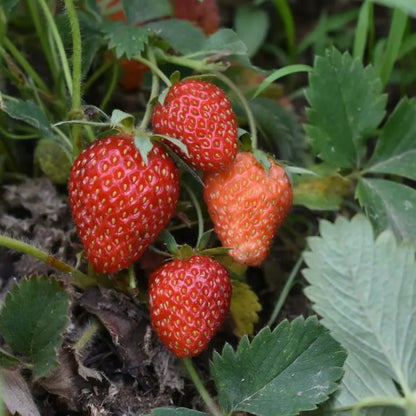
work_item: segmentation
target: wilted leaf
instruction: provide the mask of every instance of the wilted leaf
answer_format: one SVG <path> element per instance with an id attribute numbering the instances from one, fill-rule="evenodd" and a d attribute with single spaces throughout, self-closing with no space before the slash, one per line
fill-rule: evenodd
<path id="1" fill-rule="evenodd" d="M 304 175 L 296 176 L 295 182 L 293 188 L 294 205 L 302 205 L 313 210 L 338 210 L 344 198 L 348 193 L 350 188 L 349 181 L 334 171 L 326 175 L 312 176 L 314 175 Z"/>
<path id="2" fill-rule="evenodd" d="M 376 147 L 372 156 L 366 167 L 367 172 L 373 172 L 398 175 L 416 180 L 416 122 L 416 99 L 411 99 L 403 98 L 388 119 L 377 142 Z"/>
<path id="3" fill-rule="evenodd" d="M 372 178 L 362 178 L 359 182 L 356 191 L 356 196 L 372 221 L 377 233 L 389 227 L 393 230 L 397 238 L 411 241 L 416 244 L 416 190 L 406 185 L 382 179 Z"/>
<path id="4" fill-rule="evenodd" d="M 365 156 L 367 136 L 380 124 L 385 112 L 386 97 L 382 93 L 382 84 L 375 71 L 371 66 L 364 67 L 359 59 L 354 59 L 347 53 L 342 54 L 335 49 L 327 50 L 325 57 L 320 56 L 316 58 L 313 71 L 310 73 L 309 84 L 306 94 L 310 107 L 307 112 L 309 124 L 305 126 L 307 133 L 311 139 L 314 149 L 323 160 L 345 167 L 353 168 L 360 164 L 360 160 Z"/>
<path id="5" fill-rule="evenodd" d="M 214 353 L 211 371 L 218 390 L 220 404 L 224 412 L 228 414 L 239 410 L 262 416 L 273 416 L 294 415 L 302 411 L 314 409 L 316 405 L 326 400 L 330 394 L 336 390 L 338 381 L 342 375 L 342 366 L 347 354 L 319 323 L 315 316 L 307 319 L 298 318 L 291 323 L 284 321 L 272 331 L 265 327 L 250 343 L 247 337 L 242 338 L 235 352 L 229 344 L 224 347 L 222 354 Z"/>
<path id="6" fill-rule="evenodd" d="M 308 238 L 310 250 L 303 254 L 308 268 L 302 272 L 310 285 L 305 289 L 305 293 L 313 303 L 314 310 L 323 318 L 322 323 L 330 330 L 332 335 L 350 352 L 366 365 L 374 366 L 385 376 L 395 380 L 406 391 L 414 391 L 416 384 L 416 333 L 413 329 L 416 324 L 416 271 L 415 248 L 410 245 L 398 245 L 391 231 L 385 231 L 375 241 L 370 221 L 363 214 L 356 216 L 350 221 L 340 216 L 335 223 L 321 220 L 320 227 L 321 236 Z"/>
<path id="7" fill-rule="evenodd" d="M 254 324 L 258 322 L 259 318 L 258 313 L 262 308 L 257 295 L 246 283 L 238 281 L 232 281 L 233 289 L 231 301 L 231 313 L 236 326 L 234 333 L 239 337 L 252 334 L 254 330 Z"/>
<path id="8" fill-rule="evenodd" d="M 0 369 L 1 391 L 1 398 L 11 415 L 17 414 L 21 416 L 41 416 L 39 411 L 34 401 L 26 382 L 19 372 L 10 370 Z"/>
<path id="9" fill-rule="evenodd" d="M 35 377 L 40 377 L 49 373 L 57 364 L 56 360 L 57 348 L 61 345 L 63 334 L 67 321 L 68 298 L 65 290 L 54 278 L 34 277 L 14 286 L 7 296 L 4 304 L 0 312 L 0 332 L 13 351 L 25 355 L 33 365 L 33 373 Z"/>

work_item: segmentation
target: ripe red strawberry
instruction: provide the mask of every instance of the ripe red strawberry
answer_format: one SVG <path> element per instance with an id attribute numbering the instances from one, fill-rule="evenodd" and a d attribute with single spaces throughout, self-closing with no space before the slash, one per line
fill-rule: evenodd
<path id="1" fill-rule="evenodd" d="M 229 255 L 239 263 L 251 266 L 260 265 L 267 256 L 277 230 L 285 219 L 292 206 L 292 188 L 288 177 L 283 168 L 270 158 L 271 166 L 268 174 L 251 152 L 240 152 L 225 171 L 205 174 L 204 179 L 205 186 L 203 194 L 209 213 L 214 225 L 214 229 L 224 247 L 230 247 Z"/>
<path id="2" fill-rule="evenodd" d="M 223 169 L 233 160 L 237 151 L 237 121 L 229 100 L 223 90 L 210 82 L 195 80 L 184 80 L 173 85 L 167 94 L 163 105 L 159 104 L 155 107 L 152 119 L 153 127 L 155 133 L 169 136 L 180 140 L 187 146 L 189 157 L 180 151 L 178 147 L 167 141 L 166 144 L 176 151 L 180 153 L 182 157 L 195 167 L 204 171 L 215 171 Z"/>
<path id="3" fill-rule="evenodd" d="M 111 136 L 94 142 L 82 152 L 73 165 L 68 187 L 69 193 L 69 202 L 78 233 L 85 248 L 86 255 L 98 273 L 113 273 L 129 266 L 140 257 L 146 248 L 166 225 L 174 213 L 179 194 L 178 172 L 176 166 L 161 146 L 155 145 L 148 155 L 148 165 L 145 164 L 131 137 L 125 136 Z"/>
<path id="4" fill-rule="evenodd" d="M 177 356 L 183 358 L 197 355 L 202 352 L 221 326 L 229 310 L 232 288 L 228 273 L 224 267 L 208 256 L 194 255 L 186 260 L 176 259 L 159 267 L 151 274 L 149 282 L 149 306 L 152 325 L 162 342 Z"/>

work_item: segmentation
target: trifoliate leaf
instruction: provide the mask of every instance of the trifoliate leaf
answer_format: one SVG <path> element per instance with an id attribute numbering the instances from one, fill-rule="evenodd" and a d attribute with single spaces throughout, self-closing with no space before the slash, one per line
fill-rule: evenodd
<path id="1" fill-rule="evenodd" d="M 384 126 L 371 159 L 367 165 L 366 170 L 370 172 L 398 175 L 406 177 L 410 179 L 416 180 L 416 122 L 416 99 L 411 99 L 403 98 L 399 103 L 394 111 L 390 116 Z"/>
<path id="2" fill-rule="evenodd" d="M 61 345 L 63 334 L 67 321 L 68 297 L 66 291 L 55 279 L 42 277 L 34 277 L 14 286 L 7 296 L 4 304 L 0 312 L 0 332 L 14 352 L 25 355 L 33 365 L 33 373 L 36 378 L 44 376 L 57 366 L 56 357 L 57 348 Z"/>
<path id="3" fill-rule="evenodd" d="M 254 324 L 258 322 L 259 318 L 258 313 L 261 311 L 262 307 L 256 294 L 247 283 L 233 280 L 232 284 L 233 288 L 232 294 L 230 311 L 236 326 L 234 332 L 236 336 L 240 337 L 253 334 L 254 328 Z"/>
<path id="4" fill-rule="evenodd" d="M 246 336 L 241 339 L 236 351 L 227 343 L 221 354 L 214 353 L 211 371 L 218 390 L 220 404 L 226 415 L 239 410 L 262 416 L 284 416 L 295 415 L 302 411 L 311 410 L 318 404 L 326 400 L 330 394 L 336 390 L 338 381 L 342 375 L 342 366 L 346 356 L 345 352 L 318 321 L 315 316 L 307 319 L 297 318 L 291 323 L 284 321 L 272 331 L 266 327 L 250 342 Z"/>
<path id="5" fill-rule="evenodd" d="M 102 30 L 106 39 L 109 41 L 109 49 L 115 49 L 116 58 L 119 58 L 123 56 L 129 59 L 136 55 L 140 55 L 148 41 L 149 33 L 145 28 L 134 26 L 130 26 L 124 22 L 116 21 L 104 21 L 102 24 Z"/>
<path id="6" fill-rule="evenodd" d="M 0 102 L 0 109 L 5 112 L 11 117 L 15 119 L 23 121 L 28 124 L 40 130 L 43 137 L 53 137 L 54 135 L 50 123 L 42 109 L 34 103 L 29 101 L 15 100 L 5 100 L 2 102 Z"/>
<path id="7" fill-rule="evenodd" d="M 396 381 L 404 391 L 414 391 L 416 384 L 416 333 L 414 329 L 416 325 L 416 270 L 415 247 L 408 245 L 398 245 L 391 231 L 385 231 L 375 241 L 370 221 L 363 214 L 356 216 L 350 221 L 343 217 L 338 218 L 335 223 L 320 221 L 320 237 L 312 237 L 308 238 L 309 250 L 303 255 L 308 267 L 303 273 L 310 286 L 306 288 L 305 293 L 313 303 L 314 310 L 323 318 L 322 322 L 331 332 L 335 339 L 360 360 L 377 368 L 379 372 Z"/>
<path id="8" fill-rule="evenodd" d="M 411 241 L 416 245 L 416 190 L 406 185 L 399 183 L 382 179 L 372 178 L 362 178 L 358 183 L 356 190 L 356 196 L 371 220 L 377 232 L 380 232 L 386 228 L 391 228 L 395 234 L 397 238 Z"/>
<path id="9" fill-rule="evenodd" d="M 364 158 L 366 149 L 366 140 L 371 132 L 376 129 L 385 114 L 386 96 L 382 94 L 382 84 L 375 71 L 371 66 L 364 67 L 358 58 L 354 59 L 347 53 L 342 54 L 335 49 L 327 50 L 325 57 L 320 56 L 316 58 L 313 71 L 310 73 L 309 84 L 306 94 L 310 107 L 307 112 L 309 124 L 305 126 L 307 133 L 311 139 L 314 149 L 323 160 L 336 164 L 341 167 L 352 168 L 360 165 L 360 161 Z"/>

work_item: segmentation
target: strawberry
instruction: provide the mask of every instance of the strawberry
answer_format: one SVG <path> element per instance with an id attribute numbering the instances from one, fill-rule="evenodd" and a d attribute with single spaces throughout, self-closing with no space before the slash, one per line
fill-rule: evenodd
<path id="1" fill-rule="evenodd" d="M 68 186 L 69 194 L 69 202 L 78 233 L 85 248 L 87 258 L 98 273 L 113 273 L 129 266 L 140 257 L 146 248 L 157 236 L 174 214 L 179 194 L 178 170 L 173 162 L 161 146 L 155 144 L 149 153 L 147 166 L 143 160 L 131 137 L 120 135 L 99 139 L 87 147 L 74 162 Z"/>
<path id="2" fill-rule="evenodd" d="M 182 358 L 198 355 L 204 350 L 209 342 L 219 329 L 229 311 L 232 288 L 227 270 L 221 265 L 210 257 L 203 255 L 193 255 L 186 260 L 176 259 L 164 264 L 152 273 L 149 280 L 149 306 L 152 325 L 162 342 L 177 356 Z"/>
<path id="3" fill-rule="evenodd" d="M 203 171 L 215 171 L 223 169 L 233 160 L 237 151 L 237 121 L 229 100 L 223 90 L 210 82 L 195 80 L 184 80 L 173 85 L 166 96 L 163 104 L 156 104 L 152 118 L 154 133 L 172 137 L 181 140 L 187 147 L 189 156 L 185 155 L 178 147 L 166 140 L 166 143 L 192 165 Z"/>
<path id="4" fill-rule="evenodd" d="M 268 174 L 252 153 L 246 152 L 237 153 L 235 160 L 224 171 L 205 174 L 203 196 L 205 201 L 216 232 L 223 246 L 232 248 L 228 254 L 239 263 L 251 266 L 256 266 L 262 263 L 267 256 L 277 230 L 285 219 L 292 206 L 292 187 L 284 169 L 271 158 L 269 158 L 271 165 Z"/>

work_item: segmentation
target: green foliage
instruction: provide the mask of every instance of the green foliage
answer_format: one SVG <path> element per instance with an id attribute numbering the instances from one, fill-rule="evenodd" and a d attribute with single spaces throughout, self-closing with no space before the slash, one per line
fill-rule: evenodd
<path id="1" fill-rule="evenodd" d="M 33 366 L 33 373 L 35 377 L 45 376 L 57 365 L 56 358 L 56 350 L 61 345 L 63 333 L 67 322 L 68 296 L 64 288 L 54 279 L 39 277 L 33 277 L 18 284 L 8 293 L 4 304 L 0 312 L 0 332 L 13 351 L 25 355 Z"/>
<path id="2" fill-rule="evenodd" d="M 5 100 L 1 103 L 0 101 L 0 109 L 9 115 L 12 119 L 20 120 L 38 129 L 43 137 L 53 137 L 54 134 L 51 129 L 51 125 L 46 115 L 42 109 L 37 105 L 31 101 L 15 100 Z"/>
<path id="3" fill-rule="evenodd" d="M 162 18 L 171 15 L 172 11 L 171 5 L 168 0 L 160 0 L 156 1 L 152 0 L 123 0 L 123 7 L 127 17 L 128 22 L 132 25 L 135 25 L 155 19 Z"/>
<path id="4" fill-rule="evenodd" d="M 382 93 L 382 85 L 371 65 L 364 68 L 360 60 L 354 59 L 347 53 L 342 54 L 334 48 L 326 52 L 325 57 L 316 57 L 314 68 L 310 75 L 309 85 L 306 94 L 310 107 L 307 112 L 309 123 L 305 128 L 319 157 L 328 162 L 336 164 L 341 167 L 351 168 L 360 166 L 365 154 L 367 137 L 376 129 L 384 116 L 386 98 Z"/>
<path id="5" fill-rule="evenodd" d="M 360 180 L 356 189 L 356 195 L 369 217 L 373 222 L 377 232 L 389 228 L 393 230 L 397 238 L 411 241 L 416 244 L 416 236 L 414 231 L 416 226 L 416 191 L 415 189 L 403 184 L 376 178 L 364 178 Z"/>
<path id="6" fill-rule="evenodd" d="M 297 318 L 291 323 L 284 321 L 272 331 L 265 327 L 250 343 L 247 337 L 243 337 L 235 352 L 228 343 L 221 354 L 214 353 L 211 371 L 218 390 L 220 405 L 227 414 L 240 410 L 263 416 L 295 415 L 302 411 L 314 409 L 316 405 L 326 400 L 330 394 L 336 390 L 337 384 L 343 373 L 342 366 L 346 356 L 344 351 L 340 346 L 319 323 L 315 316 L 307 319 Z"/>
<path id="7" fill-rule="evenodd" d="M 235 16 L 234 25 L 236 33 L 245 44 L 247 46 L 248 54 L 251 57 L 255 55 L 264 42 L 268 32 L 270 24 L 268 14 L 263 10 L 254 6 L 243 6 L 238 8 Z"/>
<path id="8" fill-rule="evenodd" d="M 3 368 L 17 367 L 22 362 L 16 357 L 4 350 L 5 349 L 0 348 L 0 367 Z"/>
<path id="9" fill-rule="evenodd" d="M 416 5 L 414 1 L 412 0 L 370 0 L 375 3 L 376 3 L 393 8 L 398 8 L 414 16 L 416 16 Z"/>
<path id="10" fill-rule="evenodd" d="M 118 58 L 122 57 L 131 58 L 136 55 L 140 55 L 148 41 L 149 33 L 147 30 L 141 27 L 131 26 L 123 22 L 116 22 L 104 21 L 102 24 L 102 30 L 106 39 L 108 40 L 109 49 L 115 49 L 115 53 Z"/>
<path id="11" fill-rule="evenodd" d="M 391 380 L 395 381 L 406 396 L 416 388 L 416 380 L 414 366 L 416 355 L 416 335 L 412 329 L 416 323 L 415 307 L 416 295 L 416 272 L 415 247 L 409 244 L 398 245 L 391 231 L 385 231 L 375 240 L 370 221 L 361 213 L 350 221 L 340 216 L 335 223 L 320 221 L 320 237 L 310 237 L 308 240 L 309 250 L 303 255 L 308 268 L 302 272 L 310 285 L 305 289 L 305 293 L 313 303 L 313 308 L 322 318 L 322 323 L 331 331 L 331 335 L 346 348 L 350 356 L 347 382 L 339 397 L 355 395 L 363 399 L 363 394 L 374 392 L 394 395 L 392 402 L 397 399 L 397 392 L 393 388 Z M 350 392 L 346 391 L 348 384 L 353 386 Z M 366 373 L 373 374 L 372 382 Z M 358 382 L 363 386 L 360 392 Z"/>
<path id="12" fill-rule="evenodd" d="M 416 99 L 409 99 L 405 97 L 399 103 L 384 125 L 383 129 L 371 158 L 366 165 L 366 171 L 370 172 L 397 175 L 416 180 L 416 172 L 415 168 L 416 164 Z"/>

